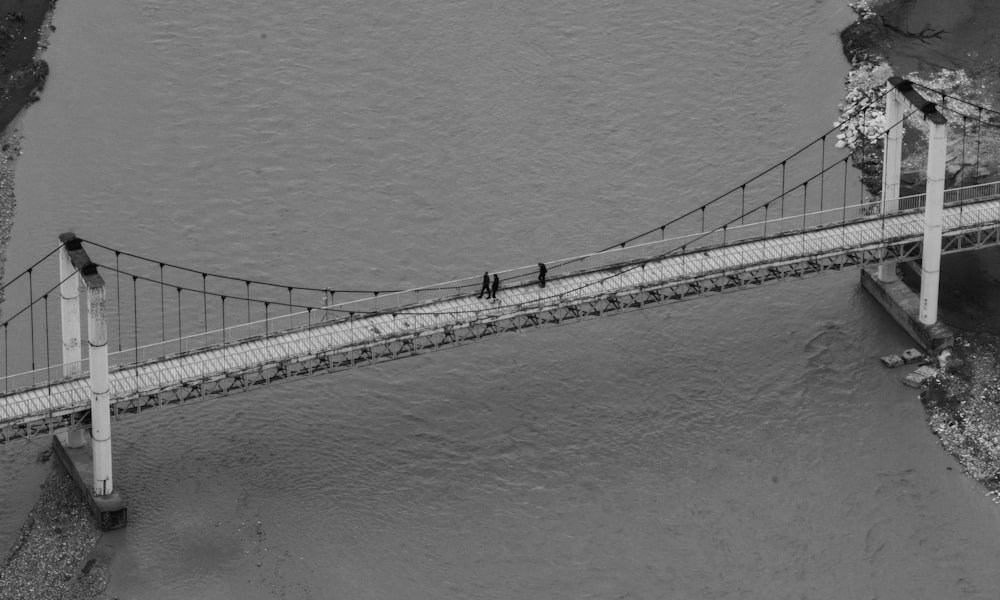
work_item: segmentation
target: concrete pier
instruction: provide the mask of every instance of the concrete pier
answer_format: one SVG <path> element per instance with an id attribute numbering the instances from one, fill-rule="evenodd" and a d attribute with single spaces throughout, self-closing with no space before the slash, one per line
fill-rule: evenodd
<path id="1" fill-rule="evenodd" d="M 102 530 L 108 530 L 122 528 L 127 524 L 127 508 L 123 499 L 117 490 L 105 495 L 96 495 L 91 484 L 94 478 L 94 463 L 91 437 L 84 432 L 82 447 L 69 447 L 69 434 L 65 430 L 54 435 L 52 441 L 54 453 L 59 462 L 80 488 L 86 501 Z"/>
<path id="2" fill-rule="evenodd" d="M 888 89 L 886 99 L 885 123 L 889 126 L 884 144 L 882 189 L 883 209 L 886 213 L 895 213 L 899 211 L 899 200 L 902 148 L 904 101 L 902 94 L 892 83 L 888 83 Z M 892 281 L 896 276 L 896 261 L 887 261 L 880 264 L 878 268 L 878 278 L 882 281 Z"/>
<path id="3" fill-rule="evenodd" d="M 63 355 L 65 363 L 73 368 L 63 374 L 81 374 L 79 340 L 83 333 L 79 316 L 80 300 L 78 290 L 86 293 L 90 401 L 90 431 L 74 428 L 53 438 L 54 451 L 63 465 L 80 487 L 102 529 L 124 527 L 126 520 L 126 512 L 123 500 L 114 487 L 112 472 L 112 442 L 110 416 L 110 393 L 104 280 L 82 246 L 81 241 L 72 232 L 60 234 L 60 273 L 63 279 L 60 290 L 63 328 Z"/>
<path id="4" fill-rule="evenodd" d="M 954 341 L 954 333 L 940 321 L 930 324 L 921 323 L 920 314 L 921 303 L 919 294 L 913 291 L 897 278 L 892 281 L 879 281 L 877 268 L 866 267 L 861 270 L 861 284 L 886 310 L 901 327 L 930 355 L 935 355 L 952 345 Z"/>

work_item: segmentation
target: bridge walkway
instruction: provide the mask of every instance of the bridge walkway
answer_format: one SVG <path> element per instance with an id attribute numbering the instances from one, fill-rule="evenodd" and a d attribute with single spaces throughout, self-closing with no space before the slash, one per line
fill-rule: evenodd
<path id="1" fill-rule="evenodd" d="M 780 230 L 782 224 L 771 221 L 736 226 L 711 233 L 650 243 L 569 259 L 562 264 L 579 263 L 579 271 L 549 280 L 544 288 L 533 282 L 500 289 L 496 303 L 467 293 L 395 306 L 391 298 L 382 298 L 374 311 L 371 301 L 339 304 L 210 333 L 170 342 L 186 350 L 160 358 L 127 362 L 138 350 L 120 352 L 111 374 L 111 403 L 118 414 L 244 390 L 282 380 L 390 360 L 479 339 L 485 336 L 700 296 L 850 266 L 919 258 L 924 223 L 922 211 L 914 209 L 883 216 L 877 203 L 851 208 L 857 214 L 838 224 L 816 226 L 804 231 L 767 235 L 768 227 Z M 44 434 L 60 427 L 77 425 L 89 416 L 90 388 L 86 376 L 39 383 L 0 397 L 0 440 Z M 944 252 L 952 252 L 1000 244 L 1000 189 L 993 183 L 969 200 L 954 201 L 944 209 Z M 811 215 L 794 217 L 807 224 Z"/>

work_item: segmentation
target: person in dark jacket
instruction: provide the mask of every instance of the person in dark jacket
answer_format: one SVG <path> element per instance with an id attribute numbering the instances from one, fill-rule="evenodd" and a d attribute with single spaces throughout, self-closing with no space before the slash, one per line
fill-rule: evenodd
<path id="1" fill-rule="evenodd" d="M 495 300 L 498 289 L 499 291 L 500 281 L 498 275 L 494 274 L 493 276 L 490 297 Z"/>
<path id="2" fill-rule="evenodd" d="M 488 299 L 490 296 L 490 280 L 488 272 L 484 272 L 481 289 L 477 297 L 478 298 L 482 298 L 485 293 Z"/>
<path id="3" fill-rule="evenodd" d="M 544 263 L 539 262 L 538 265 L 539 269 L 538 278 L 539 284 L 541 288 L 544 288 L 546 284 L 546 277 L 547 269 Z"/>

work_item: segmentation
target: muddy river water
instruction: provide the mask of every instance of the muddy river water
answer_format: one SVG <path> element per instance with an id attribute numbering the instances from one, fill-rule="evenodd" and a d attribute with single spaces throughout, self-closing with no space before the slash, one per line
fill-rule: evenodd
<path id="1" fill-rule="evenodd" d="M 995 598 L 1000 587 L 1000 511 L 936 444 L 917 398 L 877 357 L 910 346 L 909 340 L 859 287 L 857 271 L 845 272 L 568 326 L 491 339 L 475 345 L 124 419 L 114 424 L 115 477 L 130 506 L 129 528 L 105 537 L 116 549 L 109 595 L 124 598 L 503 598 Z M 21 124 L 25 154 L 17 166 L 18 207 L 7 272 L 20 272 L 64 231 L 199 269 L 304 285 L 325 281 L 384 287 L 424 284 L 590 251 L 709 199 L 826 130 L 834 119 L 846 67 L 835 33 L 853 17 L 843 0 L 637 2 L 288 1 L 97 0 L 59 3 L 50 47 L 51 83 Z M 3 447 L 0 546 L 9 547 L 49 467 L 35 462 L 44 441 Z"/>

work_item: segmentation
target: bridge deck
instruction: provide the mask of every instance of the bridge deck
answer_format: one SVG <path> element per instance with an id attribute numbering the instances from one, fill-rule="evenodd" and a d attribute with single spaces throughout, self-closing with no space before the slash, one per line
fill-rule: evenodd
<path id="1" fill-rule="evenodd" d="M 111 372 L 111 398 L 116 411 L 138 411 L 146 407 L 239 390 L 273 380 L 328 371 L 411 354 L 496 333 L 587 314 L 596 314 L 713 291 L 762 283 L 767 279 L 781 278 L 782 268 L 796 264 L 796 276 L 810 271 L 810 266 L 841 257 L 854 257 L 839 266 L 876 262 L 886 257 L 917 258 L 911 249 L 923 239 L 923 213 L 914 211 L 774 237 L 755 239 L 672 254 L 673 246 L 650 244 L 641 258 L 625 252 L 602 252 L 600 266 L 548 281 L 546 288 L 526 284 L 501 290 L 496 303 L 467 294 L 392 309 L 395 313 L 357 314 L 349 318 L 334 318 L 306 327 L 119 368 Z M 20 390 L 0 398 L 0 442 L 67 425 L 74 426 L 88 415 L 90 404 L 88 379 L 79 377 Z M 945 236 L 1000 228 L 1000 198 L 944 208 Z M 661 293 L 685 285 L 683 293 Z M 995 235 L 979 246 L 999 243 Z"/>

